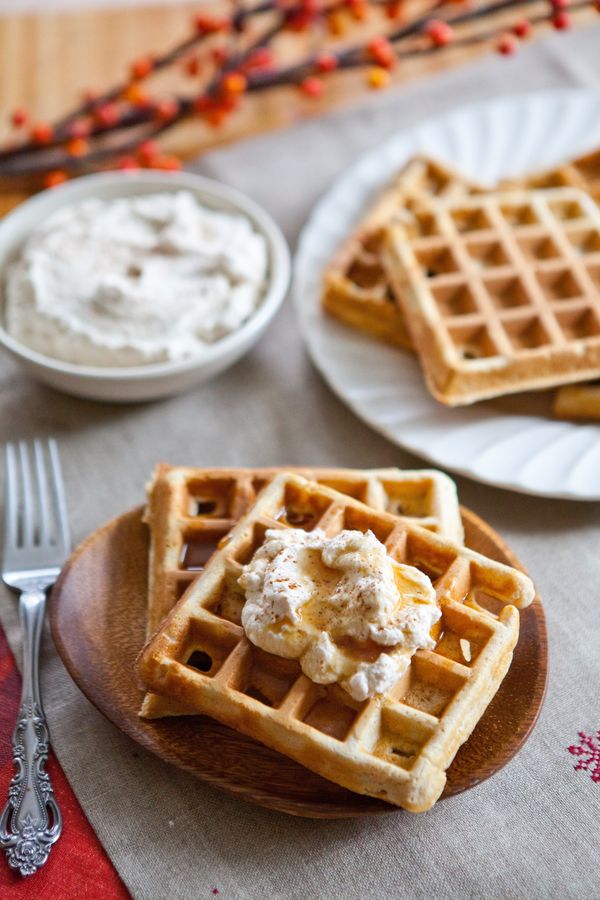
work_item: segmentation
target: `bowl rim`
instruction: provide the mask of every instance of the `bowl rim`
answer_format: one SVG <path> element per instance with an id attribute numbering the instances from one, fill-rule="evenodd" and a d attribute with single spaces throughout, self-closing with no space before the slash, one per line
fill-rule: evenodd
<path id="1" fill-rule="evenodd" d="M 143 170 L 139 172 L 111 171 L 81 176 L 55 188 L 45 190 L 24 201 L 0 220 L 0 345 L 25 362 L 59 374 L 109 382 L 122 380 L 137 381 L 157 379 L 186 372 L 215 363 L 246 342 L 259 337 L 263 329 L 275 315 L 288 292 L 291 276 L 291 259 L 289 247 L 283 233 L 270 214 L 254 200 L 236 189 L 211 178 L 189 171 L 163 172 L 155 170 Z M 94 366 L 67 362 L 40 353 L 13 337 L 4 327 L 4 274 L 7 263 L 33 230 L 35 221 L 62 208 L 93 196 L 103 199 L 143 195 L 153 190 L 162 191 L 190 190 L 202 201 L 217 208 L 229 208 L 245 214 L 267 241 L 270 260 L 270 275 L 264 295 L 258 307 L 240 327 L 207 347 L 199 354 L 181 360 L 122 366 Z M 16 225 L 23 232 L 4 253 L 2 245 Z M 31 226 L 22 224 L 30 217 Z M 122 194 L 116 189 L 120 186 L 124 189 Z"/>

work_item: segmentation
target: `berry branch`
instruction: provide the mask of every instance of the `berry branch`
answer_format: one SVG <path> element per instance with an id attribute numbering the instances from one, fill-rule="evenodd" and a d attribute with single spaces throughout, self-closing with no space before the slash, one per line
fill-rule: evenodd
<path id="1" fill-rule="evenodd" d="M 44 186 L 53 186 L 74 175 L 100 168 L 180 168 L 180 160 L 163 152 L 158 138 L 182 121 L 198 118 L 205 127 L 218 127 L 235 113 L 247 95 L 293 85 L 307 98 L 318 99 L 325 92 L 327 79 L 337 72 L 364 68 L 367 85 L 374 90 L 388 86 L 398 65 L 408 60 L 480 44 L 489 46 L 506 56 L 514 54 L 522 41 L 545 26 L 561 31 L 570 28 L 576 15 L 585 9 L 600 9 L 600 0 L 523 0 L 494 0 L 486 3 L 469 0 L 429 0 L 425 12 L 411 18 L 407 17 L 407 0 L 265 0 L 247 8 L 235 2 L 231 14 L 220 18 L 199 14 L 193 18 L 193 32 L 161 56 L 145 55 L 131 62 L 126 78 L 101 94 L 86 93 L 82 102 L 56 121 L 31 123 L 26 110 L 15 110 L 11 117 L 14 139 L 0 151 L 0 176 L 5 178 L 31 176 L 42 178 Z M 279 64 L 277 42 L 281 34 L 311 35 L 318 46 L 288 65 Z M 152 94 L 147 85 L 157 73 L 181 68 L 193 86 L 186 94 Z M 373 36 L 364 38 L 365 22 Z"/>

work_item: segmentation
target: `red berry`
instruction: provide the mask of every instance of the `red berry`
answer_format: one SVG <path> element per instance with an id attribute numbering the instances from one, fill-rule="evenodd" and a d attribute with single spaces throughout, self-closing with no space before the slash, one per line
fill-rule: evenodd
<path id="1" fill-rule="evenodd" d="M 441 47 L 446 46 L 451 43 L 454 37 L 453 29 L 447 22 L 437 19 L 432 19 L 427 24 L 425 28 L 425 32 L 431 39 L 434 44 Z"/>
<path id="2" fill-rule="evenodd" d="M 216 47 L 212 52 L 212 59 L 216 66 L 220 66 L 225 64 L 229 58 L 229 52 L 225 48 L 221 47 Z"/>
<path id="3" fill-rule="evenodd" d="M 117 123 L 120 117 L 119 110 L 116 104 L 110 102 L 106 102 L 97 107 L 94 111 L 94 117 L 98 125 L 104 128 L 109 128 Z"/>
<path id="4" fill-rule="evenodd" d="M 72 138 L 85 138 L 89 136 L 91 129 L 91 123 L 85 119 L 76 119 L 66 125 L 66 133 Z"/>
<path id="5" fill-rule="evenodd" d="M 338 67 L 338 59 L 333 53 L 323 52 L 316 57 L 315 66 L 318 71 L 324 73 L 332 71 Z"/>
<path id="6" fill-rule="evenodd" d="M 151 139 L 145 141 L 138 147 L 137 154 L 140 160 L 146 164 L 150 163 L 158 156 L 160 149 L 158 143 Z"/>
<path id="7" fill-rule="evenodd" d="M 272 67 L 274 63 L 274 58 L 273 53 L 269 47 L 259 47 L 252 52 L 247 59 L 245 69 L 263 69 Z"/>
<path id="8" fill-rule="evenodd" d="M 572 21 L 570 14 L 563 10 L 559 10 L 553 18 L 552 22 L 553 26 L 556 30 L 567 30 L 571 27 Z"/>
<path id="9" fill-rule="evenodd" d="M 570 0 L 551 0 L 551 5 L 554 10 L 562 10 L 567 8 L 571 5 Z"/>
<path id="10" fill-rule="evenodd" d="M 399 17 L 402 9 L 402 2 L 398 0 L 388 0 L 385 11 L 387 18 L 394 20 Z"/>
<path id="11" fill-rule="evenodd" d="M 29 118 L 29 114 L 25 109 L 21 108 L 17 108 L 12 112 L 11 117 L 11 122 L 13 126 L 17 128 L 23 126 L 28 123 Z"/>
<path id="12" fill-rule="evenodd" d="M 201 69 L 201 64 L 197 55 L 191 55 L 184 60 L 184 70 L 186 74 L 192 77 L 196 76 L 200 73 Z"/>
<path id="13" fill-rule="evenodd" d="M 31 138 L 35 143 L 46 144 L 52 140 L 53 136 L 53 128 L 49 123 L 43 122 L 39 122 L 34 125 L 31 130 Z"/>
<path id="14" fill-rule="evenodd" d="M 386 68 L 391 68 L 395 62 L 395 57 L 393 49 L 388 39 L 382 36 L 371 39 L 367 46 L 368 51 L 375 62 L 380 66 Z"/>
<path id="15" fill-rule="evenodd" d="M 510 34 L 503 35 L 498 42 L 497 47 L 498 52 L 503 55 L 512 55 L 517 51 L 518 45 L 517 41 L 514 35 Z"/>
<path id="16" fill-rule="evenodd" d="M 324 84 L 322 80 L 313 76 L 309 76 L 301 82 L 300 87 L 303 93 L 310 98 L 318 98 L 323 94 L 324 88 Z"/>
<path id="17" fill-rule="evenodd" d="M 229 30 L 231 23 L 230 19 L 223 18 L 221 19 L 214 18 L 203 14 L 196 14 L 194 21 L 195 27 L 198 32 L 202 34 L 212 34 L 221 31 L 225 31 Z"/>
<path id="18" fill-rule="evenodd" d="M 141 80 L 145 78 L 153 71 L 154 63 L 150 56 L 142 57 L 134 61 L 131 65 L 130 69 L 131 77 L 136 80 Z"/>
<path id="19" fill-rule="evenodd" d="M 154 105 L 154 116 L 160 121 L 168 121 L 175 118 L 178 115 L 180 107 L 178 102 L 172 99 L 164 99 L 157 101 Z"/>
<path id="20" fill-rule="evenodd" d="M 523 19 L 516 23 L 513 27 L 513 33 L 518 37 L 522 39 L 526 38 L 530 35 L 532 28 L 531 22 L 527 19 Z"/>
<path id="21" fill-rule="evenodd" d="M 121 170 L 135 170 L 139 169 L 139 165 L 135 158 L 131 156 L 124 156 L 117 160 L 117 168 Z"/>
<path id="22" fill-rule="evenodd" d="M 55 170 L 47 173 L 44 178 L 44 186 L 47 188 L 53 188 L 63 183 L 67 180 L 67 176 L 66 172 L 59 170 Z"/>

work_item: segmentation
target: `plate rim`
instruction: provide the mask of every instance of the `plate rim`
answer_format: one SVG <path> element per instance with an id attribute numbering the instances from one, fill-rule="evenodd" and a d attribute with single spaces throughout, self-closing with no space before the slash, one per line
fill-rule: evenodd
<path id="1" fill-rule="evenodd" d="M 312 362 L 331 390 L 359 419 L 393 444 L 436 466 L 483 484 L 529 496 L 584 502 L 600 501 L 600 491 L 582 493 L 574 489 L 550 489 L 515 481 L 508 477 L 493 477 L 453 462 L 449 464 L 446 457 L 435 452 L 435 448 L 424 449 L 414 441 L 404 439 L 361 407 L 360 402 L 351 398 L 340 381 L 336 383 L 335 377 L 325 359 L 326 355 L 318 346 L 323 325 L 313 326 L 313 306 L 316 310 L 315 322 L 326 322 L 317 297 L 305 303 L 307 275 L 309 268 L 314 269 L 316 261 L 310 263 L 309 244 L 314 231 L 343 186 L 370 164 L 379 164 L 381 172 L 385 167 L 385 157 L 393 155 L 395 145 L 432 126 L 443 130 L 453 120 L 466 115 L 481 115 L 492 107 L 499 108 L 516 104 L 547 103 L 552 100 L 600 104 L 600 95 L 595 88 L 544 88 L 522 92 L 505 94 L 496 97 L 458 105 L 439 116 L 425 116 L 406 128 L 398 129 L 377 146 L 361 153 L 340 173 L 336 176 L 311 210 L 301 230 L 293 256 L 291 297 L 302 338 Z M 593 429 L 598 436 L 595 446 L 600 446 L 600 423 L 570 422 L 532 415 L 523 415 L 523 428 L 528 420 L 568 427 L 564 435 L 582 433 L 583 429 Z M 347 329 L 358 344 L 380 347 L 400 353 L 404 351 L 381 343 L 371 336 L 332 320 L 327 320 L 327 325 Z M 385 184 L 394 172 L 388 170 L 377 182 L 379 186 Z M 476 409 L 478 403 L 457 409 Z M 318 280 L 322 278 L 323 268 L 319 265 Z M 403 163 L 396 160 L 394 170 Z M 598 146 L 597 140 L 588 149 Z M 498 415 L 498 422 L 506 417 Z M 377 191 L 374 183 L 371 191 Z M 444 153 L 439 156 L 444 161 Z"/>
<path id="2" fill-rule="evenodd" d="M 131 718 L 121 706 L 109 706 L 81 676 L 61 633 L 59 622 L 59 606 L 63 586 L 80 557 L 92 548 L 96 541 L 127 518 L 141 520 L 144 506 L 140 505 L 127 510 L 103 523 L 77 545 L 66 562 L 50 594 L 48 606 L 48 617 L 52 636 L 57 652 L 71 679 L 91 704 L 109 721 L 122 732 L 160 760 L 192 775 L 204 783 L 258 806 L 297 816 L 314 819 L 366 818 L 376 815 L 405 812 L 402 808 L 365 795 L 364 801 L 374 801 L 374 807 L 362 810 L 342 808 L 331 801 L 326 809 L 305 801 L 293 799 L 286 803 L 284 797 L 271 793 L 263 787 L 251 795 L 240 785 L 211 776 L 204 777 L 195 769 L 158 751 L 141 725 L 138 731 L 133 727 Z M 544 704 L 548 685 L 548 638 L 546 617 L 543 603 L 537 591 L 530 609 L 535 618 L 541 652 L 533 681 L 535 698 L 524 718 L 514 745 L 499 765 L 491 771 L 453 791 L 450 795 L 443 794 L 440 800 L 459 795 L 482 783 L 502 770 L 524 747 L 537 723 Z M 515 567 L 527 572 L 516 555 L 491 525 L 467 507 L 461 506 L 461 512 L 496 545 Z M 151 720 L 161 724 L 166 720 Z"/>

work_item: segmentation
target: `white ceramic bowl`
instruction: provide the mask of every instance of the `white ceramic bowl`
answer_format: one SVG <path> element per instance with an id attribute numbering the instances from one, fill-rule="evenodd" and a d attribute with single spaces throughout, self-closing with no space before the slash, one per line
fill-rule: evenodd
<path id="1" fill-rule="evenodd" d="M 0 280 L 3 286 L 6 265 L 15 255 L 34 227 L 61 207 L 92 197 L 106 199 L 164 191 L 189 190 L 205 205 L 218 210 L 238 211 L 246 215 L 268 243 L 269 269 L 267 290 L 258 308 L 240 328 L 206 348 L 201 357 L 192 357 L 182 361 L 123 367 L 83 366 L 60 361 L 34 351 L 7 334 L 0 316 L 0 344 L 14 356 L 30 374 L 53 387 L 68 393 L 93 399 L 117 402 L 130 402 L 154 399 L 178 393 L 209 379 L 233 364 L 259 339 L 282 303 L 288 288 L 290 276 L 290 258 L 287 244 L 278 226 L 262 208 L 245 196 L 218 182 L 187 172 L 170 173 L 149 170 L 142 172 L 112 172 L 81 177 L 55 189 L 46 191 L 23 203 L 0 222 Z"/>

